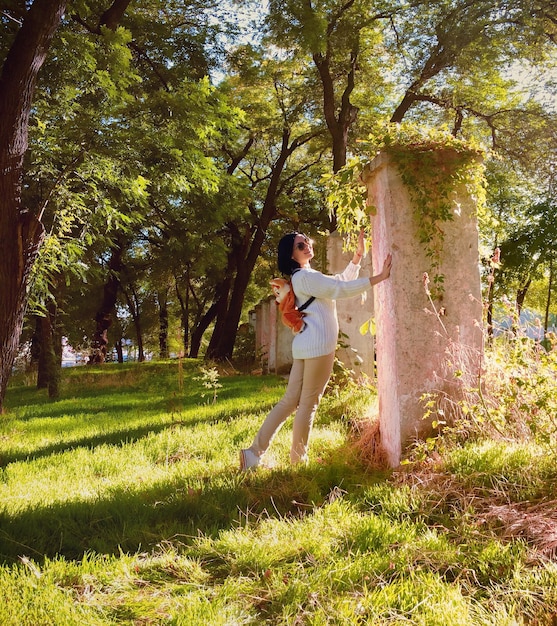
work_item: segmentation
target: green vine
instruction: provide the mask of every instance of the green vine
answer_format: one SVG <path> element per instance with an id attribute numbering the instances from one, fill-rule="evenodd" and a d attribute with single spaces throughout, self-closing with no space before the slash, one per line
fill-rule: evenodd
<path id="1" fill-rule="evenodd" d="M 409 191 L 415 207 L 414 218 L 420 243 L 424 245 L 426 255 L 430 264 L 429 270 L 431 294 L 436 298 L 441 298 L 444 290 L 444 277 L 440 271 L 440 267 L 445 236 L 443 224 L 453 219 L 455 210 L 454 191 L 463 184 L 470 195 L 474 196 L 479 210 L 485 202 L 484 170 L 479 146 L 457 139 L 445 131 L 420 129 L 413 125 L 401 124 L 391 124 L 382 127 L 359 145 L 366 154 L 354 158 L 335 175 L 328 178 L 329 192 L 328 198 L 330 210 L 336 215 L 338 230 L 345 239 L 345 246 L 354 246 L 353 237 L 360 229 L 369 227 L 369 215 L 375 212 L 374 207 L 367 205 L 366 191 L 361 180 L 362 173 L 372 157 L 381 152 L 389 154 L 397 166 L 402 180 Z"/>

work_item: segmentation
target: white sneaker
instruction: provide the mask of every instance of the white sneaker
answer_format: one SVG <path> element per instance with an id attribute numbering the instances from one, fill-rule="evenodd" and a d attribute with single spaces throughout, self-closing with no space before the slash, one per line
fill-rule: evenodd
<path id="1" fill-rule="evenodd" d="M 255 454 L 250 448 L 240 450 L 240 470 L 244 471 L 255 468 L 260 465 L 260 457 Z"/>

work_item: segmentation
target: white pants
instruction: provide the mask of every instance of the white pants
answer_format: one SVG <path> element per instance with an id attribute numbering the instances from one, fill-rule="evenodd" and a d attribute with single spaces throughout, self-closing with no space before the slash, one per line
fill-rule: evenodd
<path id="1" fill-rule="evenodd" d="M 331 374 L 334 362 L 335 352 L 324 356 L 308 359 L 295 359 L 290 374 L 286 391 L 281 399 L 268 414 L 254 440 L 250 448 L 257 456 L 262 456 L 288 417 L 295 411 L 290 457 L 292 463 L 306 462 L 309 438 L 316 411 Z"/>

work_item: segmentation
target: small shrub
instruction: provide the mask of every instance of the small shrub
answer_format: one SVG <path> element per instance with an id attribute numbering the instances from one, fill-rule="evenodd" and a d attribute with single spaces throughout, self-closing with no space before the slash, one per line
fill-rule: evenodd
<path id="1" fill-rule="evenodd" d="M 218 389 L 222 388 L 222 384 L 219 382 L 220 376 L 219 371 L 214 367 L 208 368 L 200 367 L 201 375 L 193 378 L 194 380 L 202 382 L 204 388 L 208 390 L 210 396 L 212 396 L 212 404 L 215 404 L 217 400 Z M 201 397 L 204 398 L 207 394 L 202 392 Z"/>

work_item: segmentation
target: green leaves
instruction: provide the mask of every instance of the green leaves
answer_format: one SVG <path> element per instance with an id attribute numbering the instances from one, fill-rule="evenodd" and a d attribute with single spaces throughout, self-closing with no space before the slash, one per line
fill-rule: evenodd
<path id="1" fill-rule="evenodd" d="M 330 215 L 335 215 L 337 220 L 337 228 L 340 234 L 344 236 L 346 248 L 353 248 L 357 234 L 362 228 L 369 229 L 369 219 L 368 215 L 370 211 L 366 204 L 367 194 L 360 177 L 365 166 L 365 161 L 358 159 L 353 159 L 335 174 L 326 174 L 322 176 L 322 182 L 326 185 L 328 192 L 327 199 Z"/>
<path id="2" fill-rule="evenodd" d="M 412 199 L 415 207 L 415 224 L 419 241 L 424 245 L 425 253 L 431 264 L 429 270 L 433 281 L 432 295 L 437 298 L 443 291 L 443 277 L 439 272 L 444 239 L 443 223 L 453 219 L 455 190 L 463 184 L 475 198 L 481 210 L 485 197 L 483 173 L 482 152 L 477 144 L 457 139 L 447 132 L 421 128 L 413 124 L 378 125 L 366 142 L 361 142 L 360 148 L 366 148 L 366 156 L 355 158 L 335 175 L 325 179 L 329 187 L 328 201 L 331 211 L 336 211 L 339 231 L 348 239 L 368 224 L 368 212 L 375 210 L 366 208 L 365 190 L 360 176 L 368 163 L 369 156 L 383 151 L 391 156 Z"/>

